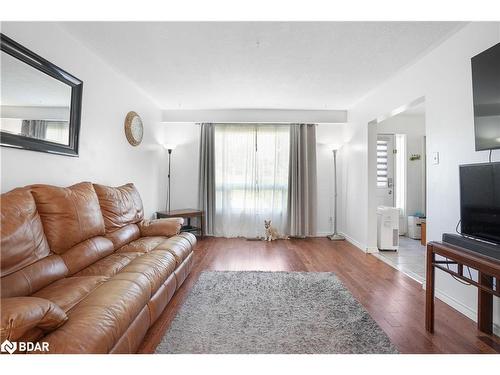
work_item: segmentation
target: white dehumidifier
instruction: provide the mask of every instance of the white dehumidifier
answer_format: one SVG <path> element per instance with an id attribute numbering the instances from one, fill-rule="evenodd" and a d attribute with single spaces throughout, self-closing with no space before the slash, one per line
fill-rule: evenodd
<path id="1" fill-rule="evenodd" d="M 397 251 L 399 247 L 399 216 L 400 210 L 397 208 L 385 206 L 379 206 L 377 209 L 377 245 L 378 249 L 383 250 L 390 250 Z"/>

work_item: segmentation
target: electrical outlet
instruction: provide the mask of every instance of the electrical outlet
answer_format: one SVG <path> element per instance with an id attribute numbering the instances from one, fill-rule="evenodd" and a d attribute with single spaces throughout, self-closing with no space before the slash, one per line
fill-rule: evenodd
<path id="1" fill-rule="evenodd" d="M 439 163 L 439 152 L 434 152 L 432 155 L 432 164 L 434 165 L 438 165 Z"/>

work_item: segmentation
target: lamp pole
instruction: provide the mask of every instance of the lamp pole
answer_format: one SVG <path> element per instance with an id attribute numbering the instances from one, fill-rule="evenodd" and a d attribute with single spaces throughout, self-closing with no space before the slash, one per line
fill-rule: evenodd
<path id="1" fill-rule="evenodd" d="M 171 158 L 172 150 L 170 147 L 168 150 L 168 182 L 167 201 L 167 207 L 166 207 L 169 214 L 171 211 Z"/>
<path id="2" fill-rule="evenodd" d="M 333 152 L 334 175 L 334 219 L 333 217 L 334 223 L 334 232 L 333 234 L 328 236 L 329 239 L 333 241 L 345 240 L 345 237 L 337 232 L 337 160 L 336 158 L 337 154 L 337 150 L 334 149 Z"/>

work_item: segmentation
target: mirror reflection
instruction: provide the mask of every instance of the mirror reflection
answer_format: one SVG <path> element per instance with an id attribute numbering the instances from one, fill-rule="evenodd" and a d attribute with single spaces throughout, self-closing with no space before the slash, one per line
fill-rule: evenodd
<path id="1" fill-rule="evenodd" d="M 1 55 L 0 114 L 0 131 L 64 145 L 69 145 L 70 139 L 69 125 L 70 117 L 71 93 L 72 87 L 38 70 L 2 51 Z"/>

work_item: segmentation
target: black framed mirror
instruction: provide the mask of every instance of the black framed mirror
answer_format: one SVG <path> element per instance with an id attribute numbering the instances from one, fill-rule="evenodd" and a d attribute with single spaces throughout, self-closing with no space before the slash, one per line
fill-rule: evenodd
<path id="1" fill-rule="evenodd" d="M 1 146 L 72 156 L 78 156 L 78 152 L 83 82 L 72 75 L 6 36 L 0 33 L 1 40 L 0 141 Z"/>

